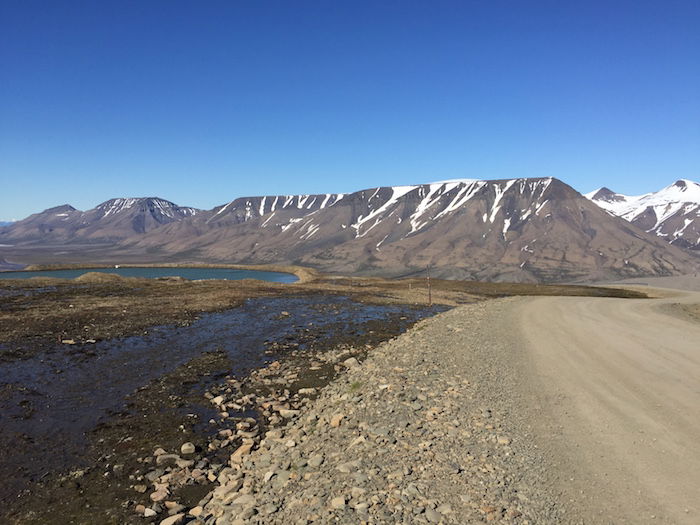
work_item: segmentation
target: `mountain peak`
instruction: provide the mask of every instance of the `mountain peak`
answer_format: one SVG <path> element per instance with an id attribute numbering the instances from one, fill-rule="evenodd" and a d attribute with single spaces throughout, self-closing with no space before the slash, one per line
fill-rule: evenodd
<path id="1" fill-rule="evenodd" d="M 693 249 L 700 249 L 700 184 L 686 179 L 680 179 L 659 191 L 637 196 L 628 196 L 616 194 L 614 199 L 601 190 L 585 196 L 610 213 L 621 217 L 650 233 L 654 233 L 664 238 L 669 242 Z"/>
<path id="2" fill-rule="evenodd" d="M 692 188 L 698 186 L 700 186 L 700 184 L 694 181 L 686 179 L 679 179 L 671 186 L 676 186 L 680 188 Z"/>
<path id="3" fill-rule="evenodd" d="M 624 196 L 616 193 L 606 187 L 602 187 L 599 189 L 594 191 L 589 194 L 586 194 L 586 197 L 595 201 L 616 202 L 624 201 L 625 197 Z"/>
<path id="4" fill-rule="evenodd" d="M 77 211 L 77 209 L 72 206 L 68 204 L 63 204 L 65 205 L 61 205 L 46 209 L 43 213 L 64 213 Z"/>

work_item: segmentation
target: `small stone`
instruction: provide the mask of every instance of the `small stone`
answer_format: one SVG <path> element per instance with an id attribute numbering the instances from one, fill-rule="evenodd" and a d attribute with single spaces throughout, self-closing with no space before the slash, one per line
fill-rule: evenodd
<path id="1" fill-rule="evenodd" d="M 246 506 L 246 507 L 255 505 L 256 502 L 255 497 L 249 494 L 245 494 L 232 501 L 232 505 L 237 505 Z"/>
<path id="2" fill-rule="evenodd" d="M 169 463 L 175 464 L 180 458 L 178 455 L 174 454 L 163 454 L 156 457 L 156 464 L 159 466 L 164 464 Z"/>
<path id="3" fill-rule="evenodd" d="M 203 512 L 203 507 L 201 506 L 196 506 L 188 511 L 188 515 L 195 517 L 199 517 Z"/>
<path id="4" fill-rule="evenodd" d="M 285 409 L 280 409 L 279 411 L 279 415 L 284 418 L 287 419 L 292 418 L 298 415 L 300 412 L 299 410 Z"/>
<path id="5" fill-rule="evenodd" d="M 231 455 L 230 459 L 231 463 L 241 463 L 243 456 L 248 455 L 252 449 L 253 445 L 251 444 L 243 444 Z"/>
<path id="6" fill-rule="evenodd" d="M 190 442 L 187 442 L 181 445 L 181 454 L 186 455 L 192 454 L 196 452 L 196 448 L 194 444 Z"/>
<path id="7" fill-rule="evenodd" d="M 353 461 L 349 462 L 343 463 L 337 466 L 336 468 L 339 472 L 348 474 L 356 470 L 359 466 L 359 462 L 357 461 Z"/>
<path id="8" fill-rule="evenodd" d="M 274 504 L 273 503 L 269 503 L 265 505 L 258 509 L 259 514 L 265 516 L 272 514 L 277 511 L 278 507 Z"/>
<path id="9" fill-rule="evenodd" d="M 269 471 L 264 475 L 263 482 L 266 483 L 275 476 L 275 472 L 273 471 Z"/>
<path id="10" fill-rule="evenodd" d="M 64 344 L 70 345 L 74 345 L 76 344 L 75 340 L 71 339 L 65 339 L 61 341 Z"/>
<path id="11" fill-rule="evenodd" d="M 148 518 L 156 516 L 158 514 L 154 510 L 150 508 L 146 508 L 143 514 L 145 518 Z"/>
<path id="12" fill-rule="evenodd" d="M 366 493 L 366 489 L 358 487 L 353 487 L 351 490 L 351 494 L 354 499 L 355 497 L 355 499 L 360 497 Z"/>
<path id="13" fill-rule="evenodd" d="M 503 436 L 499 436 L 497 439 L 498 444 L 507 445 L 508 445 L 512 442 L 511 441 L 508 437 Z"/>
<path id="14" fill-rule="evenodd" d="M 163 455 L 167 453 L 163 448 L 158 448 L 154 451 L 153 456 L 158 457 L 158 456 Z"/>
<path id="15" fill-rule="evenodd" d="M 138 485 L 134 485 L 134 490 L 137 492 L 142 494 L 146 492 L 148 486 L 141 484 Z"/>
<path id="16" fill-rule="evenodd" d="M 341 422 L 344 418 L 345 416 L 342 414 L 336 414 L 331 418 L 330 422 L 330 426 L 336 428 L 340 426 Z"/>
<path id="17" fill-rule="evenodd" d="M 169 517 L 165 519 L 160 522 L 160 525 L 177 525 L 183 522 L 185 518 L 185 514 L 180 513 Z"/>
<path id="18" fill-rule="evenodd" d="M 224 397 L 220 395 L 221 396 L 217 396 L 212 399 L 211 398 L 211 403 L 215 405 L 220 405 L 223 403 L 224 399 Z"/>
<path id="19" fill-rule="evenodd" d="M 353 368 L 361 366 L 360 365 L 358 361 L 354 356 L 343 361 L 343 365 L 344 365 L 349 368 Z"/>
<path id="20" fill-rule="evenodd" d="M 344 509 L 346 504 L 346 500 L 344 496 L 340 496 L 332 499 L 331 500 L 330 504 L 333 509 L 339 510 Z"/>
<path id="21" fill-rule="evenodd" d="M 308 460 L 308 466 L 312 468 L 317 468 L 324 462 L 324 458 L 321 454 L 313 456 Z"/>
<path id="22" fill-rule="evenodd" d="M 165 500 L 169 494 L 168 490 L 164 488 L 161 488 L 157 490 L 150 494 L 150 499 L 155 502 L 159 502 Z"/>
<path id="23" fill-rule="evenodd" d="M 296 446 L 296 442 L 295 441 L 290 439 L 285 444 L 286 447 L 288 448 L 292 448 Z"/>
<path id="24" fill-rule="evenodd" d="M 363 514 L 367 513 L 369 506 L 367 503 L 359 503 L 355 505 L 354 506 L 355 511 L 359 514 Z"/>
<path id="25" fill-rule="evenodd" d="M 425 512 L 426 517 L 430 523 L 439 523 L 442 517 L 440 513 L 433 509 L 429 508 L 427 508 Z"/>

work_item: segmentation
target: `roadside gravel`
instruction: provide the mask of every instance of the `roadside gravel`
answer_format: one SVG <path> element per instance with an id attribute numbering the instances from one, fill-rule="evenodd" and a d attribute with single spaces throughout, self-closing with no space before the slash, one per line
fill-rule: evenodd
<path id="1" fill-rule="evenodd" d="M 262 440 L 250 446 L 243 445 L 217 477 L 219 485 L 203 508 L 196 508 L 197 522 L 209 524 L 290 523 L 578 523 L 563 507 L 529 427 L 527 399 L 520 397 L 519 374 L 522 362 L 513 319 L 512 299 L 499 299 L 460 307 L 418 323 L 408 332 L 379 346 L 360 364 L 354 357 L 345 362 L 347 371 L 323 390 L 318 398 L 285 415 L 291 418 L 287 424 L 268 431 Z"/>

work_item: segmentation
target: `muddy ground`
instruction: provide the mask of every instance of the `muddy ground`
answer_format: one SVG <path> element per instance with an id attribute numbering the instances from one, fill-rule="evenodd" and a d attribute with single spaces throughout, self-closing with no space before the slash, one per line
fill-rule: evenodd
<path id="1" fill-rule="evenodd" d="M 129 279 L 102 275 L 88 275 L 73 281 L 42 279 L 0 282 L 0 364 L 13 371 L 33 363 L 44 368 L 36 389 L 28 386 L 29 381 L 0 379 L 1 430 L 0 461 L 5 474 L 0 490 L 3 517 L 13 523 L 142 523 L 145 518 L 134 511 L 135 505 L 151 503 L 141 489 L 144 477 L 153 473 L 153 452 L 158 448 L 177 452 L 184 441 L 197 445 L 194 468 L 214 470 L 231 453 L 209 445 L 219 432 L 252 417 L 261 427 L 260 408 L 251 407 L 221 419 L 205 395 L 225 384 L 240 382 L 243 394 L 288 396 L 290 390 L 320 386 L 333 378 L 339 366 L 320 357 L 344 347 L 363 352 L 407 329 L 413 322 L 438 310 L 425 308 L 429 302 L 447 306 L 514 294 L 620 295 L 621 290 L 450 282 L 421 280 L 389 281 L 373 279 L 323 278 L 290 286 L 256 281 L 201 281 Z M 151 342 L 201 323 L 211 332 L 211 316 L 244 308 L 245 300 L 279 300 L 290 300 L 288 310 L 277 304 L 273 319 L 289 319 L 288 331 L 260 342 L 250 342 L 243 359 L 220 341 L 194 348 L 193 354 L 182 353 L 169 370 L 153 369 L 150 375 L 137 375 L 145 365 L 134 365 L 133 361 L 114 362 L 125 378 L 112 406 L 96 405 L 86 412 L 99 418 L 70 421 L 70 407 L 41 396 L 41 386 L 71 382 L 73 369 L 89 368 L 115 348 Z M 190 477 L 170 499 L 191 509 L 208 493 L 211 480 Z M 81 393 L 88 407 L 92 398 L 109 397 L 99 375 Z M 252 370 L 280 370 L 280 381 L 250 381 Z M 368 308 L 391 304 L 404 306 L 364 314 Z M 302 372 L 301 378 L 282 374 L 289 366 Z"/>
<path id="2" fill-rule="evenodd" d="M 389 280 L 383 279 L 316 276 L 291 285 L 252 280 L 230 281 L 190 281 L 174 278 L 153 280 L 121 277 L 107 274 L 89 273 L 74 280 L 35 278 L 27 280 L 2 280 L 0 287 L 0 360 L 26 357 L 35 354 L 46 345 L 61 340 L 78 342 L 95 341 L 136 334 L 156 325 L 167 324 L 190 324 L 202 312 L 222 311 L 239 305 L 248 298 L 317 293 L 348 296 L 368 303 L 419 304 L 423 305 L 432 303 L 453 306 L 487 298 L 517 295 L 564 295 L 630 297 L 646 297 L 643 293 L 613 288 L 561 285 L 547 285 L 415 279 Z"/>

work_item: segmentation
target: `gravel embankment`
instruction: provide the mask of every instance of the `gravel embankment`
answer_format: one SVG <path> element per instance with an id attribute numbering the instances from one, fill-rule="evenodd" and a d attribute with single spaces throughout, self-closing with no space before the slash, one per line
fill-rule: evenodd
<path id="1" fill-rule="evenodd" d="M 278 523 L 472 523 L 491 521 L 516 524 L 572 522 L 548 486 L 541 456 L 529 433 L 518 385 L 520 356 L 514 334 L 510 334 L 512 303 L 519 299 L 504 299 L 463 306 L 421 322 L 405 334 L 379 346 L 361 364 L 351 357 L 346 363 L 347 371 L 325 388 L 315 401 L 299 405 L 300 411 L 281 409 L 288 422 L 267 432 L 261 440 L 252 440 L 232 454 L 229 465 L 217 472 L 219 485 L 203 508 L 194 509 L 198 522 L 207 524 Z M 184 514 L 173 523 L 193 518 Z"/>

